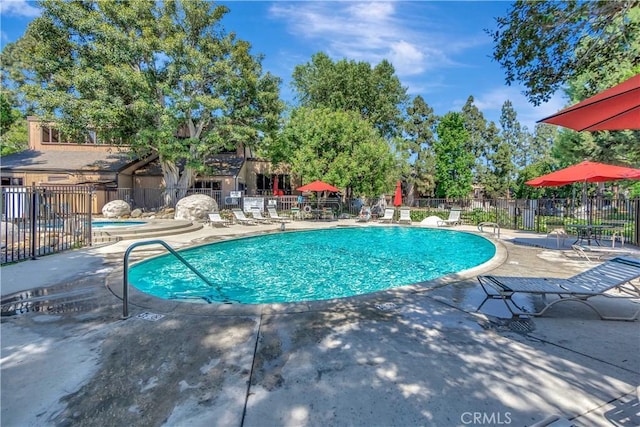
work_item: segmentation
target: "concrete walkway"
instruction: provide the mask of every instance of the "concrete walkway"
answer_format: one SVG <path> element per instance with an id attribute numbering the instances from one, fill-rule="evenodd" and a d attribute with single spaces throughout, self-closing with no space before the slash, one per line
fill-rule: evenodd
<path id="1" fill-rule="evenodd" d="M 121 320 L 122 255 L 132 240 L 108 246 L 54 255 L 0 268 L 3 302 L 9 294 L 45 301 L 53 294 L 66 296 L 69 303 L 58 309 L 42 304 L 19 315 L 2 317 L 1 386 L 1 426 L 26 426 L 401 426 L 532 425 L 555 413 L 577 426 L 640 425 L 638 390 L 640 382 L 640 322 L 604 322 L 582 304 L 559 304 L 544 317 L 517 321 L 508 318 L 500 301 L 489 302 L 480 314 L 474 311 L 484 297 L 474 277 L 477 271 L 438 281 L 337 301 L 283 305 L 214 305 L 161 301 L 132 291 L 129 319 Z M 545 248 L 542 236 L 502 231 L 497 260 L 483 268 L 496 274 L 567 277 L 594 266 L 563 249 Z M 278 232 L 279 224 L 255 226 L 207 227 L 192 233 L 162 238 L 176 248 L 249 234 Z M 638 309 L 633 301 L 596 300 L 604 309 L 623 314 Z M 286 225 L 288 230 L 322 227 L 357 226 L 356 222 L 344 220 L 330 223 L 296 222 Z M 141 248 L 135 252 L 137 258 L 160 252 Z"/>

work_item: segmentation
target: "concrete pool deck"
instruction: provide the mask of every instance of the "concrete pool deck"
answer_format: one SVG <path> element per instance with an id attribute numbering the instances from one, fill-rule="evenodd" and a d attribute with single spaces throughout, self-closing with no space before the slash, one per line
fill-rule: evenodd
<path id="1" fill-rule="evenodd" d="M 1 267 L 2 296 L 23 292 L 25 298 L 46 299 L 59 294 L 68 304 L 60 307 L 43 305 L 36 311 L 1 318 L 1 426 L 81 425 L 92 426 L 130 425 L 159 426 L 396 426 L 532 425 L 555 413 L 577 426 L 639 425 L 640 345 L 640 322 L 604 322 L 583 304 L 558 304 L 543 317 L 519 321 L 508 320 L 502 302 L 491 301 L 480 314 L 474 311 L 484 297 L 473 274 L 461 275 L 445 282 L 400 288 L 365 296 L 311 304 L 240 306 L 164 302 L 132 292 L 129 318 L 122 321 L 122 302 L 116 295 L 122 287 L 122 254 L 133 241 L 124 241 L 112 245 L 68 252 Z M 502 230 L 497 246 L 503 249 L 501 259 L 488 267 L 494 274 L 567 277 L 594 266 L 564 249 L 555 249 L 556 238 Z M 161 238 L 175 248 L 251 234 L 275 232 L 279 224 L 253 226 L 207 227 L 194 232 Z M 286 225 L 287 230 L 359 225 L 353 221 L 343 220 L 335 222 L 294 222 Z M 606 311 L 631 314 L 638 306 L 632 301 L 595 300 Z M 134 250 L 136 259 L 163 252 L 150 246 Z M 459 230 L 478 231 L 471 227 L 455 227 Z"/>

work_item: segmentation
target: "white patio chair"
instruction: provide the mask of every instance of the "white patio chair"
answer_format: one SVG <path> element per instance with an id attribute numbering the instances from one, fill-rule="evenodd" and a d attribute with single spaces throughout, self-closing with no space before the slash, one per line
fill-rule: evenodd
<path id="1" fill-rule="evenodd" d="M 401 208 L 400 211 L 400 216 L 398 222 L 401 224 L 411 224 L 410 209 L 408 208 Z"/>
<path id="2" fill-rule="evenodd" d="M 478 308 L 477 312 L 489 299 L 501 299 L 512 314 L 517 317 L 522 315 L 541 316 L 550 308 L 557 303 L 568 301 L 580 302 L 590 307 L 604 320 L 621 320 L 632 321 L 636 319 L 640 313 L 640 308 L 630 317 L 622 317 L 604 316 L 595 305 L 587 300 L 593 297 L 598 296 L 613 298 L 628 298 L 635 299 L 640 298 L 640 287 L 629 282 L 640 277 L 640 260 L 632 258 L 616 257 L 592 268 L 567 279 L 552 278 L 511 277 L 499 276 L 478 276 L 478 280 L 486 295 L 485 299 Z M 559 298 L 550 302 L 543 298 L 545 306 L 537 312 L 528 312 L 514 302 L 512 298 L 514 294 L 530 294 L 543 296 L 555 296 Z M 616 289 L 620 294 L 612 294 L 607 292 Z"/>
<path id="3" fill-rule="evenodd" d="M 268 207 L 267 209 L 269 214 L 269 218 L 274 221 L 283 223 L 285 222 L 289 222 L 292 220 L 291 219 L 287 217 L 283 217 L 279 215 L 274 207 Z"/>
<path id="4" fill-rule="evenodd" d="M 219 213 L 215 212 L 213 213 L 208 213 L 209 223 L 212 226 L 222 225 L 220 226 L 228 226 L 231 222 L 227 220 L 222 218 Z"/>
<path id="5" fill-rule="evenodd" d="M 393 208 L 387 208 L 386 207 L 385 212 L 383 217 L 378 218 L 378 222 L 384 223 L 387 222 L 392 222 L 394 217 L 395 209 Z"/>
<path id="6" fill-rule="evenodd" d="M 241 224 L 246 225 L 255 225 L 257 224 L 256 220 L 255 220 L 251 218 L 247 218 L 242 210 L 238 208 L 233 208 L 232 211 L 236 221 Z"/>
<path id="7" fill-rule="evenodd" d="M 449 216 L 448 218 L 443 220 L 437 221 L 437 226 L 452 226 L 461 224 L 461 210 L 459 209 L 453 209 L 449 212 Z"/>

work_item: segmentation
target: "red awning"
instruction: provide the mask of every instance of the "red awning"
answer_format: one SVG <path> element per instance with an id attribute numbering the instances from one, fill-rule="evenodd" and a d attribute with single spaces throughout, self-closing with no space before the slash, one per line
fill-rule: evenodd
<path id="1" fill-rule="evenodd" d="M 639 74 L 613 87 L 544 119 L 538 122 L 558 125 L 580 131 L 619 130 L 640 130 L 640 74 Z"/>

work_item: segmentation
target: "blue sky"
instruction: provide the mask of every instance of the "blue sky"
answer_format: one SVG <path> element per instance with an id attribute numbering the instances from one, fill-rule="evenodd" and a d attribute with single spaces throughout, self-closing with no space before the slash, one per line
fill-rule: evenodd
<path id="1" fill-rule="evenodd" d="M 484 29 L 495 29 L 495 17 L 505 15 L 511 3 L 504 1 L 408 1 L 404 2 L 305 1 L 225 1 L 231 12 L 221 21 L 227 32 L 235 32 L 239 38 L 251 42 L 254 54 L 264 54 L 263 68 L 282 78 L 281 95 L 286 100 L 291 100 L 290 77 L 295 66 L 309 62 L 314 53 L 323 51 L 335 60 L 345 59 L 370 62 L 373 66 L 385 58 L 392 63 L 403 85 L 407 87 L 410 96 L 421 95 L 437 114 L 442 115 L 449 111 L 459 111 L 471 94 L 477 106 L 488 119 L 498 123 L 502 104 L 508 99 L 512 102 L 522 124 L 533 130 L 536 121 L 554 113 L 562 108 L 566 102 L 561 95 L 554 96 L 547 104 L 535 107 L 526 101 L 519 86 L 507 86 L 504 82 L 504 72 L 497 63 L 491 60 L 492 41 Z M 21 37 L 29 22 L 39 14 L 35 3 L 22 0 L 1 0 L 0 5 L 0 41 L 2 46 Z"/>

